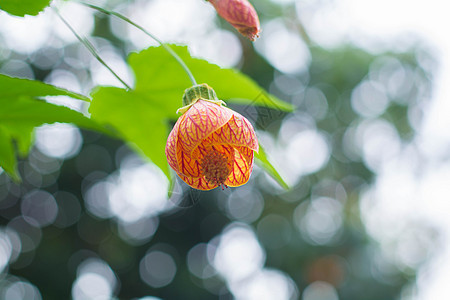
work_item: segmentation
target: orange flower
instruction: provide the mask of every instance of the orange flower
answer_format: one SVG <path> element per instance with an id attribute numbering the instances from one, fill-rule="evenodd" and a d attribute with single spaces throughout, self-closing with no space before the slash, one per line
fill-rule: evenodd
<path id="1" fill-rule="evenodd" d="M 245 184 L 249 179 L 253 166 L 254 151 L 258 151 L 258 142 L 253 128 L 249 121 L 241 115 L 223 106 L 224 102 L 217 99 L 214 91 L 205 84 L 192 87 L 187 90 L 183 98 L 184 107 L 178 110 L 184 113 L 177 121 L 169 135 L 165 150 L 169 165 L 175 170 L 182 180 L 192 187 L 201 190 L 210 190 L 219 186 L 228 186 L 235 187 Z"/>
<path id="2" fill-rule="evenodd" d="M 253 41 L 259 36 L 260 29 L 260 25 L 258 16 L 256 11 L 252 5 L 246 0 L 209 0 L 216 10 L 218 14 L 222 17 L 234 27 L 243 35 Z"/>

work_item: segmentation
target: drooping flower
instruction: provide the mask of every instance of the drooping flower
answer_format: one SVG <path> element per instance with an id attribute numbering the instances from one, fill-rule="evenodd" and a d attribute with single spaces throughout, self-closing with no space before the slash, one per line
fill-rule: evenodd
<path id="1" fill-rule="evenodd" d="M 238 113 L 223 106 L 224 101 L 218 100 L 214 90 L 205 84 L 201 84 L 186 90 L 183 100 L 184 107 L 178 109 L 183 113 L 176 122 L 168 138 L 165 150 L 169 165 L 178 174 L 180 178 L 193 188 L 201 190 L 209 190 L 219 186 L 232 187 L 243 185 L 248 181 L 253 168 L 254 151 L 258 151 L 258 142 L 253 127 L 247 119 Z"/>
<path id="2" fill-rule="evenodd" d="M 256 11 L 249 1 L 245 0 L 208 0 L 215 8 L 218 14 L 222 17 L 234 27 L 243 35 L 253 41 L 259 36 L 260 29 L 260 25 L 258 16 Z"/>

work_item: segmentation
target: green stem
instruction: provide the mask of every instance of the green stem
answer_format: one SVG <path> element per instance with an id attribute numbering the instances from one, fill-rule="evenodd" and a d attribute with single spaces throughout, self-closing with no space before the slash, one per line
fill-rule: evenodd
<path id="1" fill-rule="evenodd" d="M 131 89 L 131 87 L 114 72 L 98 54 L 95 48 L 92 43 L 91 43 L 85 38 L 83 38 L 77 34 L 73 27 L 64 19 L 57 9 L 53 7 L 54 10 L 63 23 L 67 26 L 76 37 L 88 50 L 95 58 L 113 74 L 127 89 Z"/>
<path id="2" fill-rule="evenodd" d="M 144 32 L 147 35 L 153 39 L 157 42 L 171 55 L 172 55 L 185 71 L 193 85 L 197 85 L 196 81 L 192 73 L 188 67 L 182 59 L 174 52 L 170 46 L 164 43 L 159 39 L 141 26 L 135 23 L 123 15 L 119 13 L 112 11 L 107 10 L 103 8 L 90 4 L 82 2 L 77 2 L 86 6 L 108 15 L 112 15 L 123 20 L 128 23 Z"/>

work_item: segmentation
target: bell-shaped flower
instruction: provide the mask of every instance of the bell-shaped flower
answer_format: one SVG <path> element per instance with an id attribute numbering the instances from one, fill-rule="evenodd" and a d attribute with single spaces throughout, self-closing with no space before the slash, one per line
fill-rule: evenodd
<path id="1" fill-rule="evenodd" d="M 258 16 L 256 11 L 249 1 L 245 0 L 209 0 L 216 10 L 218 14 L 228 22 L 234 27 L 243 35 L 252 41 L 253 41 L 259 36 L 260 28 L 260 24 Z"/>
<path id="2" fill-rule="evenodd" d="M 169 135 L 165 150 L 169 165 L 178 174 L 180 178 L 193 188 L 201 190 L 209 190 L 219 186 L 232 187 L 243 185 L 248 181 L 253 168 L 254 151 L 258 151 L 258 141 L 251 123 L 244 117 L 235 111 L 223 106 L 224 102 L 218 99 L 213 90 L 205 84 L 192 87 L 187 90 L 183 98 L 184 107 L 178 110 L 183 113 L 177 121 Z"/>

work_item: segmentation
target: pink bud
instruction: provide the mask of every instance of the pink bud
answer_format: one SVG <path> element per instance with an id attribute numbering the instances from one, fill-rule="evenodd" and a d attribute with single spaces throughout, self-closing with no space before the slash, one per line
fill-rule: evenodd
<path id="1" fill-rule="evenodd" d="M 253 41 L 258 37 L 259 37 L 260 27 L 259 19 L 257 13 L 252 5 L 246 0 L 209 0 L 216 10 L 218 14 L 231 24 L 234 27 L 243 35 Z"/>

